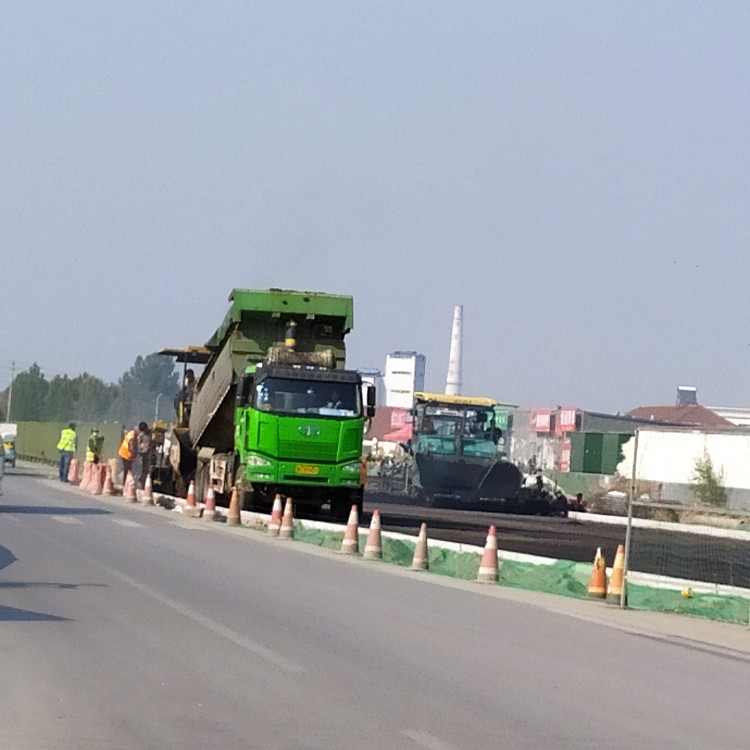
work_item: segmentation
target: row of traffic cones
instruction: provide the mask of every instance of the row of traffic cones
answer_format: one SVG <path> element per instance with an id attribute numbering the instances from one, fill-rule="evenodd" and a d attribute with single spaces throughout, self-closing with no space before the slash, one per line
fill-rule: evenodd
<path id="1" fill-rule="evenodd" d="M 99 495 L 112 496 L 117 494 L 114 486 L 111 467 L 107 464 L 101 463 L 97 464 L 88 461 L 84 462 L 82 475 L 79 480 L 79 467 L 77 459 L 72 459 L 69 474 L 69 483 L 78 485 L 79 489 L 86 491 L 93 495 Z M 136 490 L 135 481 L 131 471 L 127 473 L 122 492 L 124 500 L 129 503 L 135 503 L 139 501 Z M 144 488 L 140 500 L 143 504 L 154 505 L 153 488 L 150 473 L 146 479 Z"/>
<path id="2" fill-rule="evenodd" d="M 267 529 L 268 535 L 284 539 L 294 539 L 293 499 L 287 496 L 283 511 L 281 495 L 276 494 Z M 115 494 L 109 465 L 86 462 L 79 487 L 95 495 L 111 495 Z M 496 530 L 494 524 L 489 530 L 477 578 L 477 582 L 488 583 L 498 582 L 499 576 Z M 194 482 L 190 481 L 186 500 L 186 513 L 209 521 L 217 518 L 215 495 L 213 488 L 209 486 L 202 511 L 197 505 Z M 382 544 L 380 511 L 376 509 L 373 513 L 363 555 L 363 559 L 382 560 Z M 351 509 L 340 552 L 349 555 L 359 555 L 359 515 L 356 503 Z M 414 570 L 429 570 L 427 530 L 426 523 L 421 523 L 411 567 Z M 238 491 L 235 486 L 232 493 L 227 520 L 228 525 L 241 525 Z M 123 497 L 126 503 L 138 503 L 138 498 L 133 473 L 128 471 L 123 488 Z M 148 505 L 154 505 L 152 481 L 149 473 L 140 501 Z M 78 462 L 73 458 L 69 474 L 69 481 L 78 483 Z"/>
<path id="3" fill-rule="evenodd" d="M 611 578 L 607 582 L 606 563 L 605 558 L 600 547 L 597 549 L 588 585 L 588 597 L 592 599 L 602 599 L 611 604 L 619 605 L 623 599 L 624 583 L 624 547 L 621 543 L 617 548 Z"/>
<path id="4" fill-rule="evenodd" d="M 199 508 L 196 499 L 195 488 L 194 481 L 191 481 L 187 493 L 185 510 L 186 514 L 195 517 L 199 517 L 205 520 L 212 521 L 220 517 L 216 510 L 216 502 L 215 493 L 213 487 L 209 487 L 206 493 L 203 509 Z M 229 510 L 226 521 L 228 525 L 240 525 L 240 508 L 238 492 L 236 486 L 232 492 Z"/>

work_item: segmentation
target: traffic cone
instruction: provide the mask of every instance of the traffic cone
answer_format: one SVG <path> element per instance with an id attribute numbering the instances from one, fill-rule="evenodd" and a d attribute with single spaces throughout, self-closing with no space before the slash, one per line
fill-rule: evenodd
<path id="1" fill-rule="evenodd" d="M 604 599 L 606 596 L 606 587 L 607 583 L 606 570 L 606 562 L 600 547 L 598 547 L 596 553 L 593 564 L 593 568 L 590 577 L 588 585 L 588 597 L 594 599 Z"/>
<path id="2" fill-rule="evenodd" d="M 132 472 L 128 472 L 124 482 L 123 494 L 125 502 L 132 503 L 137 503 L 137 497 L 135 483 Z"/>
<path id="3" fill-rule="evenodd" d="M 94 464 L 86 460 L 83 465 L 83 472 L 82 479 L 79 485 L 79 489 L 86 491 L 88 490 L 88 486 L 91 479 L 91 469 Z"/>
<path id="4" fill-rule="evenodd" d="M 141 498 L 141 503 L 148 505 L 154 505 L 153 492 L 153 486 L 150 472 L 146 478 L 143 492 Z"/>
<path id="5" fill-rule="evenodd" d="M 291 497 L 287 497 L 279 531 L 279 538 L 284 539 L 294 539 L 293 513 L 293 502 Z"/>
<path id="6" fill-rule="evenodd" d="M 477 582 L 488 583 L 493 583 L 499 581 L 499 572 L 497 552 L 496 526 L 492 525 L 489 529 L 484 550 L 477 577 Z"/>
<path id="7" fill-rule="evenodd" d="M 235 485 L 232 491 L 227 519 L 227 524 L 234 526 L 241 525 L 241 511 L 239 499 L 239 494 Z"/>
<path id="8" fill-rule="evenodd" d="M 345 533 L 340 551 L 342 554 L 355 555 L 359 554 L 358 528 L 359 526 L 357 505 L 353 504 L 351 509 Z"/>
<path id="9" fill-rule="evenodd" d="M 115 492 L 112 480 L 112 474 L 111 469 L 109 465 L 104 465 L 105 477 L 103 487 L 103 495 L 111 496 L 115 494 Z"/>
<path id="10" fill-rule="evenodd" d="M 193 508 L 197 507 L 195 496 L 195 489 L 194 482 L 192 479 L 189 484 L 186 500 L 186 506 L 189 508 Z"/>
<path id="11" fill-rule="evenodd" d="M 624 546 L 618 545 L 612 570 L 609 587 L 607 592 L 606 601 L 611 604 L 620 604 L 623 593 L 624 585 Z"/>
<path id="12" fill-rule="evenodd" d="M 68 473 L 67 478 L 68 483 L 75 485 L 79 485 L 79 478 L 78 474 L 79 468 L 79 462 L 77 458 L 72 458 L 70 464 Z"/>
<path id="13" fill-rule="evenodd" d="M 277 493 L 274 500 L 271 516 L 268 523 L 267 532 L 269 536 L 279 536 L 280 532 L 280 527 L 282 519 L 282 509 L 281 496 Z"/>
<path id="14" fill-rule="evenodd" d="M 362 558 L 376 560 L 382 560 L 382 549 L 381 530 L 380 513 L 378 509 L 375 509 L 372 516 L 369 533 L 366 542 Z"/>
<path id="15" fill-rule="evenodd" d="M 420 527 L 412 563 L 411 570 L 429 570 L 428 552 L 427 525 L 423 522 Z"/>
<path id="16" fill-rule="evenodd" d="M 215 494 L 212 486 L 209 486 L 205 500 L 205 505 L 202 517 L 206 520 L 213 521 L 216 515 L 216 507 Z"/>
<path id="17" fill-rule="evenodd" d="M 103 483 L 104 479 L 103 477 L 104 467 L 92 464 L 91 474 L 91 478 L 88 484 L 88 490 L 91 495 L 101 495 L 103 492 Z"/>

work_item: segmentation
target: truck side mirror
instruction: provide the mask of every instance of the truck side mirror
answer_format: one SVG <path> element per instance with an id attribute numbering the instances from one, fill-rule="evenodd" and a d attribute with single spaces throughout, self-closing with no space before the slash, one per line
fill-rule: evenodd
<path id="1" fill-rule="evenodd" d="M 375 386 L 371 384 L 368 384 L 367 389 L 367 397 L 366 395 L 367 403 L 366 414 L 369 419 L 375 416 L 376 406 L 376 393 Z"/>
<path id="2" fill-rule="evenodd" d="M 247 405 L 250 400 L 250 396 L 253 384 L 253 378 L 251 374 L 247 374 L 242 377 L 237 398 L 237 406 L 241 407 Z"/>

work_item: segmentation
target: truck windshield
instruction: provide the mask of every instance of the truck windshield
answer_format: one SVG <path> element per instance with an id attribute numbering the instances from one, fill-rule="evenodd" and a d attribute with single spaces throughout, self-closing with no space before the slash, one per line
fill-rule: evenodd
<path id="1" fill-rule="evenodd" d="M 313 381 L 268 377 L 256 385 L 253 397 L 253 407 L 259 410 L 279 414 L 302 414 L 337 417 L 359 417 L 362 413 L 361 388 L 355 383 Z"/>

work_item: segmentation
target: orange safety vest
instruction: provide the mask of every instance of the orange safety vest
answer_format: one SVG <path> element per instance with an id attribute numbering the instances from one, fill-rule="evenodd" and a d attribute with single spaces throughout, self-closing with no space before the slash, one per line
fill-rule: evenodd
<path id="1" fill-rule="evenodd" d="M 131 449 L 130 442 L 135 439 L 135 430 L 130 430 L 125 435 L 119 448 L 118 453 L 124 460 L 132 461 L 134 457 L 134 453 Z"/>

